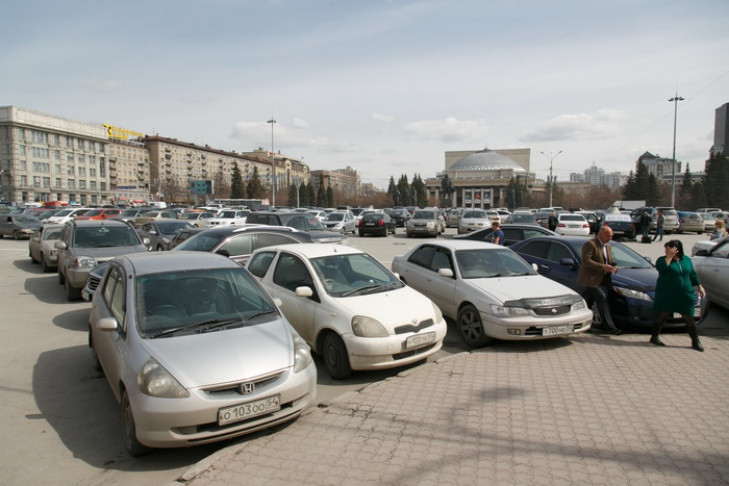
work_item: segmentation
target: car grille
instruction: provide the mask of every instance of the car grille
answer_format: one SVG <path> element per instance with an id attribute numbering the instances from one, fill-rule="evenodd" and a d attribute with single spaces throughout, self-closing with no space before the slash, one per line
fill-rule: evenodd
<path id="1" fill-rule="evenodd" d="M 218 396 L 224 394 L 229 394 L 242 395 L 241 389 L 241 385 L 245 383 L 252 384 L 255 389 L 259 389 L 268 385 L 278 380 L 284 373 L 279 372 L 272 375 L 267 375 L 243 381 L 223 384 L 202 389 L 204 392 L 214 396 Z"/>
<path id="2" fill-rule="evenodd" d="M 545 316 L 553 316 L 565 314 L 569 313 L 571 310 L 571 305 L 563 305 L 559 306 L 539 307 L 532 309 L 536 315 Z"/>
<path id="3" fill-rule="evenodd" d="M 417 325 L 409 325 L 411 324 L 399 326 L 394 328 L 395 334 L 416 333 L 426 328 L 430 327 L 434 325 L 433 319 L 427 319 L 422 321 Z"/>

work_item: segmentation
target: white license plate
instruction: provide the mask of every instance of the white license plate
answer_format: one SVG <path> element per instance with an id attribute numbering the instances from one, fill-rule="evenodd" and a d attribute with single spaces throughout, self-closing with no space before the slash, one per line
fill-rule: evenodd
<path id="1" fill-rule="evenodd" d="M 547 327 L 543 328 L 543 336 L 555 335 L 564 334 L 571 334 L 574 330 L 574 325 L 565 325 L 561 326 Z"/>
<path id="2" fill-rule="evenodd" d="M 233 406 L 220 409 L 218 415 L 218 422 L 220 426 L 241 421 L 246 419 L 280 410 L 280 395 L 277 394 L 266 398 Z"/>
<path id="3" fill-rule="evenodd" d="M 429 332 L 427 333 L 419 334 L 411 336 L 406 339 L 405 346 L 406 349 L 409 349 L 431 343 L 435 341 L 435 332 Z"/>

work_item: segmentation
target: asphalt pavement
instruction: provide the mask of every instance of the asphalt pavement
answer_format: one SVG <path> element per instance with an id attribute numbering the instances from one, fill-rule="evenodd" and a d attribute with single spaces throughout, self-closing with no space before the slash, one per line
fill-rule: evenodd
<path id="1" fill-rule="evenodd" d="M 481 350 L 460 353 L 410 369 L 388 379 L 321 403 L 291 424 L 237 442 L 202 461 L 184 473 L 174 484 L 198 485 L 219 484 L 390 484 L 445 485 L 449 484 L 548 485 L 571 484 L 612 485 L 708 485 L 729 484 L 729 419 L 726 412 L 729 401 L 729 313 L 722 308 L 711 308 L 722 316 L 718 327 L 701 330 L 705 353 L 690 349 L 691 340 L 683 331 L 662 334 L 666 347 L 652 346 L 646 334 L 603 335 L 589 334 L 536 342 L 502 342 Z M 655 243 L 647 253 L 662 255 L 662 245 Z"/>

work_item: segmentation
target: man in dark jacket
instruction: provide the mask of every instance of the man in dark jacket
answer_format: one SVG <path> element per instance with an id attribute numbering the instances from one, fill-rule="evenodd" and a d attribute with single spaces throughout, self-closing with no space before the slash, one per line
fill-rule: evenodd
<path id="1" fill-rule="evenodd" d="M 548 219 L 548 229 L 552 231 L 555 231 L 558 223 L 558 220 L 556 211 L 552 211 L 552 212 Z"/>
<path id="2" fill-rule="evenodd" d="M 650 242 L 649 232 L 650 228 L 650 223 L 651 219 L 648 213 L 647 209 L 643 209 L 639 218 L 639 224 L 644 243 L 646 241 Z"/>

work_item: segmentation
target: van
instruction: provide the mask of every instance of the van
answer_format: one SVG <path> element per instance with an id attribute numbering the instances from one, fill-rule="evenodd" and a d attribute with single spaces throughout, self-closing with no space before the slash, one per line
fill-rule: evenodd
<path id="1" fill-rule="evenodd" d="M 150 207 L 158 209 L 165 209 L 168 207 L 167 206 L 166 202 L 162 201 L 149 201 L 148 204 Z"/>

